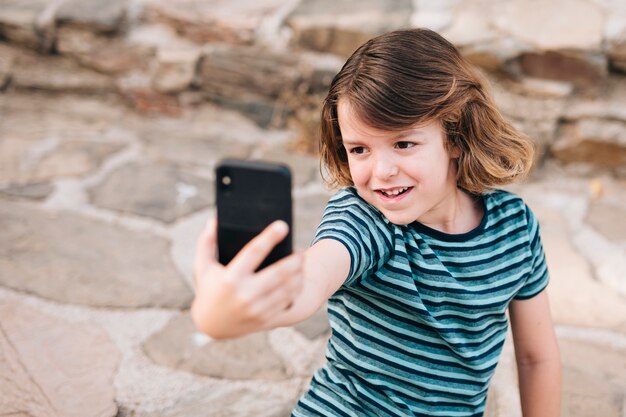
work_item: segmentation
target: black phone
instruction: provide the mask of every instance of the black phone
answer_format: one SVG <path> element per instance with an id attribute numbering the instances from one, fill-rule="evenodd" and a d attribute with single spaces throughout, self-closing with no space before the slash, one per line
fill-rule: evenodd
<path id="1" fill-rule="evenodd" d="M 216 202 L 218 225 L 218 257 L 220 264 L 227 265 L 244 245 L 275 220 L 284 220 L 289 226 L 289 232 L 286 238 L 277 245 L 259 267 L 259 270 L 290 254 L 292 250 L 292 216 L 291 171 L 287 165 L 260 161 L 228 159 L 220 162 L 216 168 Z"/>

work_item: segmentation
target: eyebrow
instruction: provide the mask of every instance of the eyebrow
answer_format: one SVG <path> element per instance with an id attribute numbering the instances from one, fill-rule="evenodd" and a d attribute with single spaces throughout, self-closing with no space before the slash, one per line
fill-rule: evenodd
<path id="1" fill-rule="evenodd" d="M 406 139 L 408 137 L 416 135 L 423 139 L 424 139 L 424 133 L 418 130 L 412 129 L 413 130 L 408 130 L 401 132 L 397 135 L 391 137 L 388 139 L 393 141 Z M 360 145 L 362 142 L 358 139 L 350 140 L 352 139 L 347 139 L 342 137 L 342 143 L 345 145 Z"/>

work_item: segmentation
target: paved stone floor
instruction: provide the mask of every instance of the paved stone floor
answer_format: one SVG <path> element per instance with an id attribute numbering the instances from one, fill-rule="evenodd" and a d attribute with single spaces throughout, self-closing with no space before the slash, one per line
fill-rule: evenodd
<path id="1" fill-rule="evenodd" d="M 217 343 L 195 331 L 187 313 L 192 296 L 191 263 L 195 238 L 213 211 L 213 167 L 222 157 L 259 158 L 286 162 L 293 168 L 297 248 L 306 248 L 330 192 L 323 187 L 316 158 L 289 150 L 298 133 L 288 130 L 263 130 L 241 115 L 206 104 L 183 111 L 181 117 L 138 115 L 107 96 L 78 96 L 7 91 L 0 99 L 0 415 L 38 416 L 286 416 L 322 360 L 328 327 L 324 310 L 302 325 Z M 549 163 L 524 184 L 509 187 L 524 197 L 540 220 L 552 280 L 549 289 L 563 357 L 564 383 L 563 416 L 626 417 L 626 181 L 607 176 L 585 176 Z M 508 342 L 491 391 L 488 415 L 505 417 L 520 416 L 512 347 Z"/>

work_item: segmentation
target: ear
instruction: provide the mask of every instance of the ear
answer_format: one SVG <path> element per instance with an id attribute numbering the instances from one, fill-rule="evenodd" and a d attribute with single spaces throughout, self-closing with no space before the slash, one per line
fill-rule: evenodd
<path id="1" fill-rule="evenodd" d="M 457 145 L 451 143 L 450 142 L 448 151 L 451 159 L 456 159 L 460 158 L 461 154 L 461 150 Z"/>

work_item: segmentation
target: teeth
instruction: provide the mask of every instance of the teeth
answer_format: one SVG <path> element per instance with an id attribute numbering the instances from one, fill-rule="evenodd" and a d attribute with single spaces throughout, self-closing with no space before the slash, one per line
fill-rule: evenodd
<path id="1" fill-rule="evenodd" d="M 409 188 L 408 187 L 404 187 L 402 188 L 401 188 L 389 191 L 383 191 L 381 190 L 382 193 L 388 196 L 396 196 L 405 191 Z"/>

